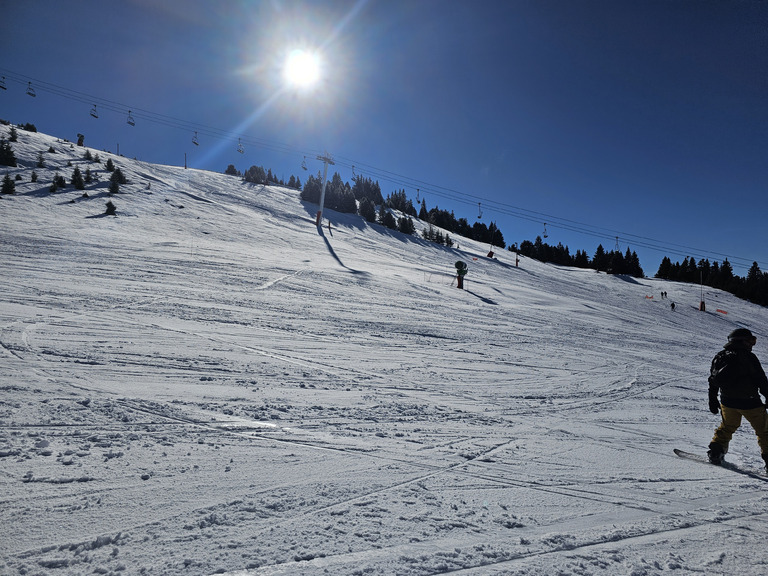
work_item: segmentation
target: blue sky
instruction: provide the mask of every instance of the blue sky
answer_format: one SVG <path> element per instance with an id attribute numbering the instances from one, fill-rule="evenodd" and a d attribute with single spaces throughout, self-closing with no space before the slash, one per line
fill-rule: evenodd
<path id="1" fill-rule="evenodd" d="M 647 275 L 655 274 L 662 256 L 730 261 L 742 276 L 754 260 L 768 272 L 768 245 L 764 226 L 768 209 L 768 2 L 761 1 L 455 0 L 282 1 L 114 0 L 3 1 L 0 28 L 0 68 L 7 90 L 0 91 L 0 117 L 15 123 L 32 122 L 41 131 L 73 140 L 82 132 L 88 145 L 155 163 L 184 165 L 222 171 L 231 163 L 241 170 L 259 164 L 286 179 L 292 174 L 307 180 L 301 165 L 305 155 L 311 174 L 323 168 L 316 155 L 328 151 L 343 179 L 351 181 L 353 172 L 379 180 L 384 194 L 404 188 L 415 204 L 416 196 L 474 222 L 481 207 L 483 223 L 496 222 L 508 244 L 535 239 L 547 226 L 547 242 L 593 253 L 598 246 L 636 250 Z M 287 54 L 296 48 L 317 51 L 322 62 L 320 83 L 311 91 L 285 86 L 281 72 Z M 38 96 L 24 94 L 30 80 Z M 88 115 L 95 103 L 100 118 Z M 137 123 L 126 123 L 129 109 Z M 200 146 L 191 144 L 196 131 Z"/>

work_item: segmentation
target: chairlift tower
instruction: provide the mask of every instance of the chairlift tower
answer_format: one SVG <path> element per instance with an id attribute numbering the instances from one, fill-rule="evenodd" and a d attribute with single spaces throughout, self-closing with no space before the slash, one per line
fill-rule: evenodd
<path id="1" fill-rule="evenodd" d="M 323 181 L 320 200 L 319 205 L 320 208 L 317 213 L 316 221 L 316 225 L 319 227 L 322 223 L 322 214 L 324 206 L 324 201 L 327 183 L 327 173 L 328 165 L 335 165 L 335 164 L 331 157 L 326 152 L 325 156 L 317 156 L 317 159 L 324 163 Z"/>

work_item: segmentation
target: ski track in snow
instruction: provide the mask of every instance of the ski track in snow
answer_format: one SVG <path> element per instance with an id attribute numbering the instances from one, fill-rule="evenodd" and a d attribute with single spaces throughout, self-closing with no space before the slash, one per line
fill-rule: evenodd
<path id="1" fill-rule="evenodd" d="M 761 479 L 681 460 L 672 447 L 703 452 L 717 422 L 705 407 L 708 364 L 733 326 L 748 326 L 764 345 L 768 313 L 722 292 L 707 289 L 708 313 L 697 311 L 701 287 L 644 279 L 626 279 L 539 263 L 498 250 L 495 261 L 485 257 L 489 247 L 459 238 L 460 249 L 446 249 L 326 210 L 333 229 L 313 226 L 313 205 L 303 205 L 293 189 L 250 185 L 224 175 L 137 162 L 98 151 L 102 163 L 110 156 L 130 180 L 113 199 L 118 217 L 103 217 L 108 175 L 103 166 L 83 159 L 84 150 L 50 136 L 19 131 L 16 195 L 0 198 L 0 352 L 0 517 L 9 528 L 0 537 L 2 574 L 226 574 L 244 576 L 321 574 L 606 575 L 765 574 L 768 557 L 764 550 L 766 491 Z M 86 196 L 70 187 L 51 195 L 47 190 L 56 171 L 68 178 L 75 164 L 99 175 Z M 728 458 L 749 468 L 761 462 L 752 432 L 743 428 L 735 437 Z M 464 292 L 452 285 L 453 263 L 460 258 L 470 265 Z M 35 184 L 29 181 L 39 150 L 46 160 Z M 664 289 L 678 305 L 674 312 L 656 296 Z"/>

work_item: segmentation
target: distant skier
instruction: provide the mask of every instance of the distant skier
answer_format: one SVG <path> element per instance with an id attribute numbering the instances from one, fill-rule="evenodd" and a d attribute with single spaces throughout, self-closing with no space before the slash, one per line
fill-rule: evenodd
<path id="1" fill-rule="evenodd" d="M 673 312 L 675 309 L 675 304 L 673 301 L 671 304 L 670 302 L 670 307 Z"/>
<path id="2" fill-rule="evenodd" d="M 721 413 L 721 423 L 716 430 L 708 451 L 709 460 L 714 464 L 721 464 L 728 449 L 729 443 L 734 433 L 741 425 L 742 417 L 746 418 L 756 433 L 762 457 L 768 467 L 768 418 L 765 405 L 759 394 L 768 399 L 768 379 L 758 359 L 751 351 L 757 339 L 748 329 L 739 328 L 729 333 L 728 342 L 712 361 L 709 379 L 709 409 L 714 414 Z M 721 397 L 718 402 L 718 391 Z"/>

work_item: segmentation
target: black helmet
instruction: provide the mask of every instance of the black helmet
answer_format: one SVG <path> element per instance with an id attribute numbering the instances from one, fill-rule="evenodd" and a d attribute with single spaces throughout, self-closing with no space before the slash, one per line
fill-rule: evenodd
<path id="1" fill-rule="evenodd" d="M 755 336 L 751 332 L 751 331 L 745 328 L 738 328 L 731 332 L 728 337 L 728 341 L 741 340 L 750 341 L 755 339 Z"/>

